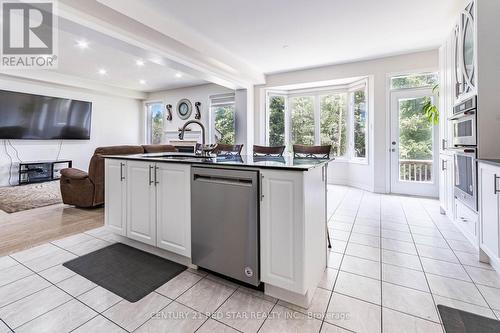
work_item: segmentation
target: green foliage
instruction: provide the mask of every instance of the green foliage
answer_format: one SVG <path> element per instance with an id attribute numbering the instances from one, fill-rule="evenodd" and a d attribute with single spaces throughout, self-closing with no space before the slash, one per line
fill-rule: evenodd
<path id="1" fill-rule="evenodd" d="M 272 146 L 276 146 L 285 145 L 285 96 L 271 96 L 269 104 L 269 144 Z"/>
<path id="2" fill-rule="evenodd" d="M 354 151 L 355 157 L 359 157 L 363 158 L 366 157 L 366 102 L 365 89 L 361 90 L 354 91 Z"/>
<path id="3" fill-rule="evenodd" d="M 393 77 L 391 80 L 391 88 L 394 89 L 417 88 L 424 87 L 429 87 L 438 84 L 438 76 L 433 73 L 424 73 L 426 74 L 410 75 Z"/>
<path id="4" fill-rule="evenodd" d="M 422 111 L 424 106 L 431 99 L 428 97 L 424 97 L 422 98 L 416 98 L 401 100 L 399 106 L 400 114 L 399 118 L 400 126 L 400 159 L 421 160 L 432 160 L 432 126 Z"/>
<path id="5" fill-rule="evenodd" d="M 162 104 L 156 104 L 151 106 L 151 125 L 152 123 L 151 130 L 151 144 L 160 144 L 162 143 L 164 128 L 164 115 L 162 107 Z"/>
<path id="6" fill-rule="evenodd" d="M 438 124 L 439 118 L 439 112 L 437 107 L 430 98 L 424 104 L 422 110 L 423 111 L 425 116 L 431 124 L 436 125 Z M 435 85 L 433 89 L 433 93 L 437 93 L 438 96 L 439 94 L 439 85 Z"/>
<path id="7" fill-rule="evenodd" d="M 320 126 L 321 140 L 321 145 L 332 145 L 332 154 L 335 156 L 341 156 L 345 155 L 347 146 L 347 141 L 346 106 L 347 94 L 341 94 L 321 96 L 320 104 L 321 112 Z"/>
<path id="8" fill-rule="evenodd" d="M 290 100 L 291 114 L 292 121 L 291 122 L 292 144 L 314 145 L 314 101 L 313 97 L 307 96 L 303 96 L 301 97 L 295 97 Z"/>
<path id="9" fill-rule="evenodd" d="M 233 105 L 226 105 L 222 106 L 215 107 L 214 114 L 215 112 L 215 128 L 221 133 L 221 137 L 217 141 L 218 143 L 227 144 L 235 144 L 235 114 Z"/>

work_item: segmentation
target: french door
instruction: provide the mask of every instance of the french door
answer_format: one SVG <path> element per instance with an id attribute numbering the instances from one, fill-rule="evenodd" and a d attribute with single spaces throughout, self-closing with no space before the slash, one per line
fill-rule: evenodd
<path id="1" fill-rule="evenodd" d="M 431 124 L 423 114 L 423 105 L 429 101 L 435 102 L 436 98 L 429 87 L 424 89 L 407 89 L 391 92 L 391 141 L 390 145 L 391 163 L 391 193 L 434 197 L 438 196 L 438 126 Z"/>

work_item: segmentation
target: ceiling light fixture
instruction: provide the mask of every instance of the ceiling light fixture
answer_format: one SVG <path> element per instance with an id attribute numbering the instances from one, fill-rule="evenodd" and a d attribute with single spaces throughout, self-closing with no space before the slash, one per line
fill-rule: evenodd
<path id="1" fill-rule="evenodd" d="M 145 64 L 145 62 L 143 60 L 139 59 L 137 60 L 136 61 L 136 65 L 140 67 L 144 66 Z"/>
<path id="2" fill-rule="evenodd" d="M 146 83 L 146 81 L 142 79 L 140 81 L 139 79 L 139 83 L 142 85 L 145 85 Z"/>
<path id="3" fill-rule="evenodd" d="M 106 69 L 102 68 L 98 70 L 98 73 L 101 75 L 106 75 L 107 73 Z"/>
<path id="4" fill-rule="evenodd" d="M 89 43 L 85 40 L 78 40 L 76 46 L 80 48 L 81 49 L 87 49 L 89 45 Z"/>
<path id="5" fill-rule="evenodd" d="M 181 78 L 183 76 L 182 73 L 176 73 L 175 76 L 177 78 Z"/>

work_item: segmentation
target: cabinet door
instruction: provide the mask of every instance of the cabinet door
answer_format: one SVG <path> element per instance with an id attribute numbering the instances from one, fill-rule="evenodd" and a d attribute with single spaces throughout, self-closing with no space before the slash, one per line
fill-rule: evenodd
<path id="1" fill-rule="evenodd" d="M 157 246 L 166 250 L 185 256 L 190 257 L 191 253 L 191 230 L 190 225 L 191 221 L 190 200 L 191 202 L 190 181 L 190 165 L 178 164 L 157 163 L 155 171 L 156 178 L 157 208 Z"/>
<path id="2" fill-rule="evenodd" d="M 154 163 L 138 161 L 128 161 L 127 167 L 127 237 L 139 241 L 152 245 L 156 245 L 156 220 L 154 174 Z"/>
<path id="3" fill-rule="evenodd" d="M 260 227 L 261 247 L 261 280 L 266 283 L 295 292 L 305 293 L 302 270 L 304 257 L 303 249 L 304 245 L 302 223 L 304 219 L 303 202 L 302 172 L 288 172 L 269 170 L 261 170 L 261 215 Z"/>
<path id="4" fill-rule="evenodd" d="M 126 204 L 126 179 L 125 175 L 126 171 L 126 161 L 106 159 L 105 162 L 105 224 L 110 231 L 125 236 L 126 234 L 126 214 L 125 210 Z"/>
<path id="5" fill-rule="evenodd" d="M 497 177 L 500 177 L 500 168 L 496 168 L 488 165 L 480 164 L 479 172 L 480 194 L 480 215 L 481 237 L 481 246 L 488 255 L 498 257 L 500 253 L 499 252 L 499 195 L 496 190 L 498 190 L 499 186 Z"/>

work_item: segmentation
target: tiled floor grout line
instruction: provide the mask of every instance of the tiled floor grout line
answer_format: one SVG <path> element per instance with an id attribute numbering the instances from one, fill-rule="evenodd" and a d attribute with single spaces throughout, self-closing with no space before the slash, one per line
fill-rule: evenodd
<path id="1" fill-rule="evenodd" d="M 332 301 L 333 295 L 337 281 L 338 281 L 338 277 L 341 271 L 343 260 L 345 256 L 345 251 L 347 251 L 347 247 L 349 243 L 349 240 L 352 234 L 352 230 L 353 230 L 362 200 L 364 197 L 364 192 L 365 191 L 361 192 L 361 197 L 358 204 L 351 229 L 349 233 L 349 236 L 346 242 L 346 247 L 344 250 L 344 254 L 342 254 L 342 257 L 340 261 L 338 271 L 337 269 L 337 274 L 335 278 L 327 305 L 326 309 L 325 314 L 323 317 L 320 327 L 320 332 L 322 330 L 330 304 Z M 333 214 L 332 213 L 332 217 L 338 209 L 342 204 L 346 198 L 348 193 L 349 192 L 347 192 L 342 200 L 342 201 L 335 210 Z"/>
<path id="2" fill-rule="evenodd" d="M 441 328 L 444 333 L 444 327 L 442 324 L 442 322 L 440 314 L 437 308 L 437 305 L 429 282 L 427 277 L 427 273 L 426 273 L 421 259 L 419 251 L 417 247 L 414 242 L 415 251 L 416 249 L 418 257 L 418 258 L 423 271 L 427 286 L 429 289 L 430 294 L 434 305 L 434 309 L 436 312 L 441 323 Z M 408 224 L 408 219 L 407 212 L 406 212 L 404 204 L 400 198 L 399 201 L 403 210 L 403 212 Z M 410 234 L 413 240 L 413 235 L 411 232 L 411 227 L 410 230 Z"/>
<path id="3" fill-rule="evenodd" d="M 381 307 L 380 316 L 380 323 L 381 327 L 380 332 L 383 332 L 384 321 L 383 312 L 383 307 L 384 309 L 383 302 L 383 271 L 382 250 L 382 230 L 383 232 L 382 225 L 382 198 L 383 197 L 379 196 L 379 216 L 380 220 L 379 224 L 380 230 L 379 229 L 380 241 L 379 251 L 380 265 L 380 303 Z"/>
<path id="4" fill-rule="evenodd" d="M 57 306 L 45 312 L 34 318 L 33 318 L 22 324 L 19 327 L 28 323 L 36 319 L 57 308 L 75 299 L 76 300 L 98 314 L 90 319 L 91 320 L 100 315 L 102 315 L 102 312 L 97 311 L 86 304 L 80 300 L 76 297 L 70 294 L 69 293 L 39 274 L 31 269 L 31 268 L 25 265 L 20 261 L 14 258 L 11 258 L 18 262 L 18 263 L 31 271 L 36 275 L 40 277 L 46 281 L 53 286 L 57 288 L 71 297 L 71 299 L 66 302 L 64 302 Z M 110 319 L 105 317 L 119 327 L 123 329 L 128 332 L 128 331 Z M 87 292 L 96 288 L 96 286 L 79 295 L 80 296 Z M 57 282 L 59 283 L 68 279 L 72 277 L 70 277 Z M 51 268 L 60 265 L 60 264 L 49 267 Z M 119 303 L 120 302 L 116 302 L 113 306 Z M 42 289 L 44 290 L 52 286 Z M 105 311 L 109 309 L 108 307 Z"/>
<path id="5" fill-rule="evenodd" d="M 456 254 L 455 251 L 450 245 L 448 241 L 443 235 L 440 229 L 436 223 L 435 222 L 432 216 L 429 212 L 425 207 L 426 206 L 421 204 L 424 210 L 438 230 L 443 238 L 445 239 L 445 241 L 459 262 L 462 268 L 470 279 L 485 302 L 490 310 L 497 319 L 500 319 L 485 297 L 476 283 L 472 278 L 469 273 L 465 268 Z"/>
<path id="6" fill-rule="evenodd" d="M 10 331 L 10 332 L 14 333 L 14 331 L 4 320 L 0 318 L 0 322 L 2 322 Z"/>

